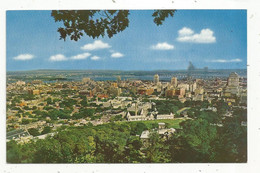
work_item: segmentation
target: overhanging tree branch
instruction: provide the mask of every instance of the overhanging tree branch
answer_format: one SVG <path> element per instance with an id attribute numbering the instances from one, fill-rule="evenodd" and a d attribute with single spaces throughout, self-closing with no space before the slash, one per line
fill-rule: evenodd
<path id="1" fill-rule="evenodd" d="M 120 32 L 124 31 L 129 25 L 129 21 L 128 17 L 130 13 L 129 14 L 129 10 L 53 10 L 51 14 L 55 21 L 56 22 L 63 22 L 64 27 L 57 28 L 60 35 L 60 39 L 66 40 L 67 36 L 72 40 L 77 41 L 85 34 L 90 37 L 95 38 L 99 38 L 100 36 L 104 37 L 106 34 L 110 38 Z M 154 13 L 152 15 L 154 18 L 154 22 L 157 26 L 162 25 L 163 21 L 169 16 L 173 17 L 176 10 L 154 10 Z M 103 12 L 104 14 L 99 13 Z"/>

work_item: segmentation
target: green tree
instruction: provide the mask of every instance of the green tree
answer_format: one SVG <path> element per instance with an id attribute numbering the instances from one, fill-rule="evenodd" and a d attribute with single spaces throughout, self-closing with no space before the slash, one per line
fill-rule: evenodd
<path id="1" fill-rule="evenodd" d="M 81 103 L 80 101 L 81 106 L 85 107 L 88 106 L 88 102 L 86 98 L 87 97 L 83 97 Z"/>
<path id="2" fill-rule="evenodd" d="M 149 138 L 149 145 L 146 149 L 146 162 L 151 163 L 166 163 L 170 161 L 169 156 L 168 147 L 164 142 L 157 132 L 155 131 L 154 131 L 150 133 Z"/>
<path id="3" fill-rule="evenodd" d="M 141 122 L 136 122 L 138 123 L 132 123 L 131 126 L 131 133 L 130 131 L 131 135 L 141 135 L 141 134 L 143 131 L 148 129 L 146 125 L 145 124 Z"/>
<path id="4" fill-rule="evenodd" d="M 52 100 L 49 96 L 46 100 L 47 104 L 50 105 L 48 104 L 53 104 Z"/>
<path id="5" fill-rule="evenodd" d="M 7 151 L 6 156 L 7 154 L 7 162 L 10 163 L 32 163 L 33 161 L 33 155 L 35 151 L 35 143 L 32 141 L 28 143 L 22 144 L 20 144 L 13 140 L 9 141 L 11 142 L 7 142 Z"/>
<path id="6" fill-rule="evenodd" d="M 227 103 L 222 100 L 218 101 L 215 103 L 215 105 L 217 109 L 217 113 L 220 115 L 224 115 L 227 111 L 229 108 Z"/>
<path id="7" fill-rule="evenodd" d="M 189 120 L 181 122 L 180 125 L 182 128 L 182 130 L 179 135 L 176 136 L 171 139 L 170 146 L 171 160 L 174 162 L 214 162 L 215 157 L 214 144 L 215 141 L 217 137 L 217 131 L 216 126 L 213 126 L 208 123 L 208 121 L 202 119 L 198 119 L 196 120 Z"/>
<path id="8" fill-rule="evenodd" d="M 50 133 L 52 129 L 50 126 L 45 126 L 42 132 L 41 131 L 42 136 L 44 134 Z"/>
<path id="9" fill-rule="evenodd" d="M 20 123 L 25 124 L 29 124 L 30 122 L 30 120 L 28 119 L 22 119 L 22 122 Z"/>
<path id="10" fill-rule="evenodd" d="M 120 121 L 124 120 L 122 117 L 122 115 L 117 115 L 112 117 L 111 117 L 110 121 L 112 122 L 116 121 Z"/>
<path id="11" fill-rule="evenodd" d="M 35 136 L 39 136 L 40 135 L 39 131 L 35 128 L 30 128 L 29 130 L 28 128 L 28 133 L 29 131 L 30 135 Z"/>
<path id="12" fill-rule="evenodd" d="M 241 121 L 236 117 L 229 117 L 224 120 L 223 127 L 220 127 L 218 131 L 219 135 L 218 142 L 217 140 L 216 147 L 216 154 L 217 152 L 216 158 L 216 162 L 229 162 L 227 163 L 234 162 L 239 162 L 237 163 L 246 162 L 247 160 L 247 127 L 243 126 L 241 126 Z"/>
<path id="13" fill-rule="evenodd" d="M 144 158 L 140 150 L 142 146 L 142 142 L 141 142 L 139 137 L 137 136 L 130 136 L 130 138 L 128 138 L 124 153 L 124 162 L 127 163 L 140 163 L 144 162 Z"/>
<path id="14" fill-rule="evenodd" d="M 196 118 L 198 118 L 206 120 L 210 123 L 212 123 L 216 124 L 221 122 L 221 116 L 220 116 L 216 113 L 212 111 L 202 111 L 198 114 Z"/>
<path id="15" fill-rule="evenodd" d="M 7 163 L 21 163 L 22 157 L 21 148 L 20 150 L 20 145 L 15 142 L 13 139 L 12 141 L 8 142 L 7 145 L 7 154 L 6 152 L 7 159 Z"/>
<path id="16" fill-rule="evenodd" d="M 239 108 L 233 108 L 233 116 L 235 116 L 240 122 L 244 121 L 245 123 L 247 120 L 247 109 Z"/>
<path id="17" fill-rule="evenodd" d="M 36 163 L 63 163 L 64 159 L 62 158 L 64 158 L 61 151 L 61 145 L 58 140 L 57 140 L 53 138 L 47 138 L 43 140 L 38 140 L 36 143 L 36 151 L 33 156 L 33 162 Z"/>

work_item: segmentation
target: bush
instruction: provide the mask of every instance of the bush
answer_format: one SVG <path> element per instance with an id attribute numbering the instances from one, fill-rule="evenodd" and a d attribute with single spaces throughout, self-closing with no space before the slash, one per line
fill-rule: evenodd
<path id="1" fill-rule="evenodd" d="M 45 134 L 50 133 L 52 129 L 51 127 L 47 126 L 46 125 L 41 133 L 42 135 Z"/>
<path id="2" fill-rule="evenodd" d="M 26 119 L 22 119 L 22 124 L 29 124 L 30 122 L 30 120 Z"/>
<path id="3" fill-rule="evenodd" d="M 34 128 L 29 128 L 31 129 L 28 129 L 29 134 L 33 136 L 39 136 L 40 134 L 38 130 Z"/>

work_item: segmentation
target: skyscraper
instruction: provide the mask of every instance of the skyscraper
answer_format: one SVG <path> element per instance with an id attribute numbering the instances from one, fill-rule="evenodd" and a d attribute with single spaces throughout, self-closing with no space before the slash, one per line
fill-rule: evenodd
<path id="1" fill-rule="evenodd" d="M 172 77 L 171 80 L 171 84 L 173 87 L 177 87 L 177 77 Z"/>
<path id="2" fill-rule="evenodd" d="M 121 76 L 117 76 L 117 83 L 120 83 L 121 81 Z"/>
<path id="3" fill-rule="evenodd" d="M 233 72 L 231 73 L 230 74 L 227 81 L 227 87 L 225 89 L 224 95 L 227 96 L 235 95 L 239 95 L 240 91 L 239 82 L 239 77 L 237 73 Z"/>
<path id="4" fill-rule="evenodd" d="M 233 72 L 229 75 L 229 76 L 227 85 L 231 87 L 238 87 L 239 85 L 239 77 L 237 73 Z"/>
<path id="5" fill-rule="evenodd" d="M 160 75 L 156 74 L 154 76 L 154 83 L 157 84 L 159 83 L 159 76 Z"/>

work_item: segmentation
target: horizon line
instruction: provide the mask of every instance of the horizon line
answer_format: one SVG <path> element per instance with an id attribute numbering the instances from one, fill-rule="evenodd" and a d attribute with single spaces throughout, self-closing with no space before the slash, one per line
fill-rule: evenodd
<path id="1" fill-rule="evenodd" d="M 177 69 L 173 70 L 169 69 L 162 69 L 146 70 L 125 70 L 109 69 L 33 69 L 29 70 L 6 70 L 6 72 L 18 72 L 35 71 L 40 71 L 44 70 L 45 71 L 49 70 L 54 71 L 125 71 L 123 72 L 132 71 L 188 71 L 188 69 Z M 228 69 L 229 68 L 225 69 L 208 69 L 208 71 L 213 70 L 247 70 L 247 68 L 232 68 Z M 195 69 L 195 71 L 198 70 L 202 70 L 202 71 L 205 69 L 201 68 L 197 68 L 199 69 Z"/>

